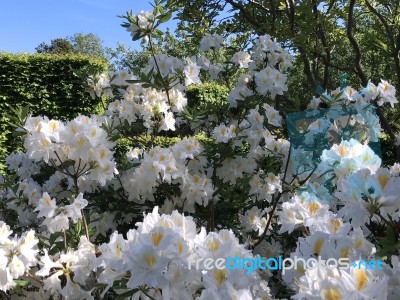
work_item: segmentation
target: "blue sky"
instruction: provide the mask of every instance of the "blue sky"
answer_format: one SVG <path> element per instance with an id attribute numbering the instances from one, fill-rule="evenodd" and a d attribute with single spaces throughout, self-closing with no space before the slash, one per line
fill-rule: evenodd
<path id="1" fill-rule="evenodd" d="M 51 39 L 71 36 L 75 33 L 93 33 L 99 36 L 105 46 L 116 48 L 117 42 L 121 42 L 138 50 L 139 42 L 132 42 L 129 34 L 124 28 L 119 25 L 124 21 L 116 16 L 119 15 L 124 15 L 126 11 L 131 10 L 135 13 L 145 10 L 151 10 L 150 0 L 22 0 L 4 1 L 0 1 L 0 51 L 5 51 L 14 53 L 19 52 L 35 52 L 35 47 L 43 41 L 49 43 Z M 171 23 L 167 23 L 170 28 L 174 27 Z"/>

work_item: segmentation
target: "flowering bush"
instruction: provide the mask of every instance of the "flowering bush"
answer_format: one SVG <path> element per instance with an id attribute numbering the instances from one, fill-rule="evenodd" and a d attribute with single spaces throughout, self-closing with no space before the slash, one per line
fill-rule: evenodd
<path id="1" fill-rule="evenodd" d="M 153 51 L 147 67 L 138 74 L 122 71 L 116 74 L 96 74 L 87 80 L 92 97 L 107 96 L 110 101 L 104 115 L 80 116 L 67 122 L 40 117 L 21 115 L 19 132 L 23 137 L 24 152 L 11 154 L 6 160 L 9 172 L 1 184 L 6 190 L 2 204 L 4 211 L 0 225 L 0 290 L 15 299 L 280 299 L 292 297 L 296 299 L 398 299 L 400 275 L 398 231 L 400 212 L 400 165 L 382 166 L 382 160 L 368 145 L 368 141 L 376 141 L 382 131 L 378 120 L 371 111 L 358 110 L 347 122 L 358 128 L 322 151 L 313 168 L 294 173 L 290 166 L 298 163 L 303 150 L 293 148 L 285 133 L 286 116 L 276 109 L 274 100 L 286 92 L 287 73 L 293 57 L 270 36 L 258 36 L 249 52 L 238 52 L 226 61 L 218 61 L 215 52 L 224 47 L 224 40 L 219 35 L 207 35 L 201 40 L 199 56 L 181 59 Z M 345 108 L 354 104 L 371 106 L 397 103 L 394 88 L 384 80 L 376 86 L 371 82 L 359 92 L 348 86 L 310 100 L 310 108 L 316 108 L 320 102 L 327 102 L 333 110 L 318 117 L 304 129 L 302 143 L 306 150 L 313 147 L 313 138 L 329 129 L 348 128 L 331 121 L 340 115 L 335 107 Z M 222 76 L 231 69 L 237 69 L 237 82 L 227 97 L 227 114 L 200 115 L 187 109 L 186 91 L 189 86 Z M 152 39 L 159 34 L 158 25 L 170 18 L 170 13 L 157 5 L 153 11 L 126 15 L 124 25 L 134 39 L 143 39 L 153 50 Z M 279 256 L 304 259 L 342 259 L 348 263 L 344 269 L 337 266 L 302 263 L 285 272 L 275 269 L 249 268 L 253 259 Z M 233 257 L 247 262 L 240 268 L 209 268 L 207 261 L 223 259 L 228 262 Z M 116 156 L 116 142 L 122 138 L 128 139 L 133 145 L 122 158 Z M 156 146 L 156 136 L 177 136 L 178 141 L 167 147 Z M 379 258 L 382 268 L 356 267 L 359 261 Z M 140 139 L 148 134 L 145 146 Z"/>

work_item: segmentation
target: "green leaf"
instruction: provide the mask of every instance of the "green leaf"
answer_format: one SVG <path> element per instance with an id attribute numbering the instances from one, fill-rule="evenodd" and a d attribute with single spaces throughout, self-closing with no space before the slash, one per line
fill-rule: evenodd
<path id="1" fill-rule="evenodd" d="M 96 283 L 92 286 L 95 288 L 100 288 L 98 289 L 105 288 L 109 285 L 101 283 Z"/>
<path id="2" fill-rule="evenodd" d="M 140 78 L 139 80 L 126 80 L 126 82 L 134 84 L 138 83 L 142 83 L 143 82 Z"/>
<path id="3" fill-rule="evenodd" d="M 78 236 L 80 236 L 82 231 L 82 222 L 84 221 L 80 220 L 79 220 L 76 225 L 75 227 L 75 231 Z"/>
<path id="4" fill-rule="evenodd" d="M 379 39 L 380 38 L 375 37 L 374 42 L 375 45 L 379 48 L 383 50 L 387 53 L 389 52 L 388 49 L 388 45 Z"/>
<path id="5" fill-rule="evenodd" d="M 52 245 L 54 244 L 57 239 L 63 235 L 63 233 L 61 232 L 56 232 L 52 234 L 51 234 L 49 239 L 49 243 Z"/>
<path id="6" fill-rule="evenodd" d="M 398 239 L 398 235 L 396 230 L 394 230 L 392 226 L 388 226 L 387 231 L 387 236 L 378 239 L 378 242 L 381 246 L 381 248 L 377 253 L 378 256 L 388 256 L 396 252 L 400 249 L 400 242 Z"/>
<path id="7" fill-rule="evenodd" d="M 172 13 L 170 12 L 167 13 L 159 16 L 158 19 L 160 23 L 164 23 L 170 20 L 172 16 Z"/>
<path id="8" fill-rule="evenodd" d="M 50 254 L 48 255 L 54 255 L 60 252 L 64 249 L 64 241 L 59 241 L 61 242 L 57 242 L 53 244 L 53 248 L 50 249 L 48 253 Z"/>
<path id="9" fill-rule="evenodd" d="M 21 287 L 25 287 L 30 285 L 30 282 L 26 280 L 22 279 L 17 279 L 13 281 L 17 284 L 17 285 Z"/>
<path id="10" fill-rule="evenodd" d="M 123 300 L 133 295 L 139 291 L 139 289 L 133 289 L 135 290 L 131 290 L 118 295 L 115 299 L 118 300 Z"/>

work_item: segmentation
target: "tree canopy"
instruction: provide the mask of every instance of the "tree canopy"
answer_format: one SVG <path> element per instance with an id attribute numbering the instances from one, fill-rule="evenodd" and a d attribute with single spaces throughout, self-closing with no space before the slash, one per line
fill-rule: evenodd
<path id="1" fill-rule="evenodd" d="M 50 53 L 54 54 L 71 53 L 79 54 L 88 56 L 95 57 L 105 58 L 105 50 L 103 46 L 100 38 L 96 35 L 92 33 L 86 34 L 81 33 L 77 33 L 72 36 L 64 38 L 58 38 L 51 40 L 50 44 L 43 42 L 34 49 L 39 53 Z"/>

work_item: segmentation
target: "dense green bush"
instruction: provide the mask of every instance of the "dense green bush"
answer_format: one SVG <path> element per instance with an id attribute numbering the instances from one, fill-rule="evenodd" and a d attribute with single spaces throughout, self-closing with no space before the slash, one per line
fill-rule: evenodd
<path id="1" fill-rule="evenodd" d="M 229 92 L 228 88 L 222 85 L 212 82 L 198 85 L 193 85 L 189 87 L 186 94 L 188 99 L 188 108 L 191 109 L 194 115 L 207 115 L 216 114 L 219 120 L 226 118 L 229 112 L 229 107 L 227 101 L 228 92 Z"/>
<path id="2" fill-rule="evenodd" d="M 98 59 L 75 55 L 21 54 L 0 53 L 0 109 L 1 113 L 0 120 L 0 158 L 14 149 L 16 145 L 10 135 L 11 130 L 8 116 L 13 108 L 19 105 L 30 105 L 30 112 L 34 115 L 45 115 L 49 117 L 65 120 L 73 118 L 80 114 L 89 115 L 98 111 L 100 103 L 98 98 L 92 99 L 85 89 L 83 78 L 87 77 L 87 72 L 103 72 L 106 68 L 106 62 Z"/>

